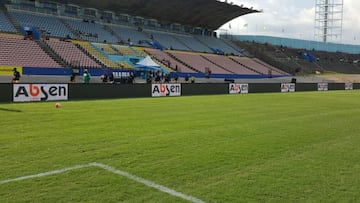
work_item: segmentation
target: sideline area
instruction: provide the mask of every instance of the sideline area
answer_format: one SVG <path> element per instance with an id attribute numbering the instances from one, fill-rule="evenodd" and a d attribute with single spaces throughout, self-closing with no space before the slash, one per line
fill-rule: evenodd
<path id="1" fill-rule="evenodd" d="M 141 183 L 149 187 L 151 187 L 165 193 L 169 194 L 169 195 L 178 197 L 182 199 L 187 200 L 194 203 L 203 203 L 205 202 L 195 197 L 187 195 L 164 186 L 160 185 L 148 180 L 142 178 L 131 174 L 127 172 L 119 170 L 113 167 L 100 163 L 93 162 L 93 163 L 86 164 L 82 165 L 78 165 L 66 168 L 50 171 L 42 173 L 25 176 L 20 177 L 12 179 L 4 180 L 0 181 L 0 185 L 6 184 L 8 183 L 21 181 L 29 179 L 39 178 L 54 175 L 61 174 L 66 172 L 84 168 L 95 167 L 102 169 L 117 175 L 125 177 L 136 182 Z"/>

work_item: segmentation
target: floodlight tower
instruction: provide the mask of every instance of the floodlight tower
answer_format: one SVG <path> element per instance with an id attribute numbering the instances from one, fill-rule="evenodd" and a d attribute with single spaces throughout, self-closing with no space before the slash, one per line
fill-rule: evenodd
<path id="1" fill-rule="evenodd" d="M 343 10 L 343 0 L 315 0 L 316 5 L 315 6 L 315 38 L 317 38 L 324 42 L 328 42 L 330 40 L 335 39 L 341 41 L 342 35 Z"/>

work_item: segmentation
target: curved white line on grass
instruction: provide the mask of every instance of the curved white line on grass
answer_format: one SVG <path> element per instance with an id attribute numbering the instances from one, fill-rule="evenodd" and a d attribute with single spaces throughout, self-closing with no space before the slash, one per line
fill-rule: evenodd
<path id="1" fill-rule="evenodd" d="M 160 185 L 148 180 L 142 178 L 131 174 L 124 171 L 119 170 L 113 167 L 104 164 L 93 162 L 95 163 L 91 163 L 82 165 L 78 165 L 71 167 L 50 171 L 48 172 L 31 175 L 19 177 L 17 178 L 0 181 L 0 185 L 8 183 L 21 181 L 29 179 L 37 178 L 54 175 L 63 173 L 74 170 L 91 167 L 96 167 L 107 171 L 127 178 L 136 182 L 141 183 L 149 187 L 151 187 L 168 194 L 174 196 L 187 200 L 194 203 L 205 203 L 205 202 L 195 197 L 187 195 L 164 186 Z"/>
<path id="2" fill-rule="evenodd" d="M 170 194 L 170 195 L 179 197 L 185 200 L 187 200 L 196 203 L 203 203 L 205 202 L 197 198 L 190 196 L 184 194 L 171 189 L 164 186 L 160 185 L 148 180 L 142 178 L 123 171 L 117 169 L 113 167 L 99 163 L 92 163 L 93 165 L 118 175 L 123 176 L 134 181 L 141 183 L 149 187 L 151 187 L 163 192 L 166 193 Z"/>
<path id="3" fill-rule="evenodd" d="M 51 171 L 43 173 L 41 173 L 33 175 L 19 177 L 17 178 L 0 181 L 0 185 L 3 184 L 7 183 L 20 181 L 28 179 L 38 178 L 52 175 L 64 173 L 68 171 L 76 170 L 79 169 L 93 166 L 93 163 L 89 163 L 91 164 L 79 165 L 77 165 L 75 166 L 62 169 Z"/>

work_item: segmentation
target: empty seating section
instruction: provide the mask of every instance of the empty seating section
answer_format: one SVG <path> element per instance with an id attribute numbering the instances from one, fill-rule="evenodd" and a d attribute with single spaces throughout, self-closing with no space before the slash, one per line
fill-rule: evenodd
<path id="1" fill-rule="evenodd" d="M 67 42 L 55 40 L 47 40 L 45 41 L 52 50 L 56 53 L 65 61 L 70 65 L 77 67 L 96 68 L 102 67 L 98 64 L 78 48 L 72 43 L 71 42 Z"/>
<path id="2" fill-rule="evenodd" d="M 190 51 L 190 48 L 188 47 L 183 43 L 177 39 L 171 34 L 157 32 L 147 31 L 153 39 L 152 40 L 157 42 L 161 44 L 165 49 L 169 49 L 182 50 Z"/>
<path id="3" fill-rule="evenodd" d="M 3 65 L 17 66 L 38 67 L 60 67 L 60 65 L 58 64 L 45 53 L 38 45 L 35 41 L 28 40 L 24 40 L 17 38 L 6 37 L 2 36 L 0 39 L 0 64 Z"/>
<path id="4" fill-rule="evenodd" d="M 52 16 L 48 15 L 34 14 L 21 11 L 11 10 L 10 13 L 17 22 L 22 26 L 31 26 L 35 28 L 39 33 L 43 32 L 45 34 L 49 36 L 63 38 L 67 37 L 68 35 L 72 38 L 74 38 L 74 36 L 57 17 Z"/>
<path id="5" fill-rule="evenodd" d="M 203 52 L 212 53 L 213 51 L 208 47 L 193 37 L 192 36 L 178 35 L 173 36 L 183 43 L 192 50 L 195 51 L 199 52 Z"/>
<path id="6" fill-rule="evenodd" d="M 115 49 L 120 53 L 122 54 L 120 55 L 129 56 L 134 56 L 138 55 L 134 52 L 135 51 L 128 46 L 120 45 L 113 45 L 114 49 Z"/>
<path id="7" fill-rule="evenodd" d="M 251 58 L 247 57 L 232 57 L 232 58 L 245 66 L 253 69 L 262 74 L 266 75 L 268 74 L 270 69 L 261 64 L 260 64 Z"/>
<path id="8" fill-rule="evenodd" d="M 259 74 L 255 72 L 235 62 L 229 58 L 225 56 L 221 55 L 207 54 L 203 56 L 205 57 L 217 64 L 236 74 L 243 74 L 256 75 Z"/>
<path id="9" fill-rule="evenodd" d="M 70 26 L 73 32 L 75 32 L 81 39 L 89 41 L 98 42 L 103 42 L 105 41 L 111 43 L 116 43 L 119 41 L 116 36 L 115 36 L 108 32 L 103 28 L 103 25 L 101 25 L 95 22 L 91 22 L 78 19 L 64 19 L 64 22 Z"/>
<path id="10" fill-rule="evenodd" d="M 103 51 L 107 54 L 112 55 L 118 55 L 119 53 L 114 49 L 113 49 L 111 44 L 94 43 L 93 43 L 92 44 L 97 47 Z"/>
<path id="11" fill-rule="evenodd" d="M 111 29 L 113 29 L 113 31 L 120 35 L 123 44 L 124 43 L 131 43 L 132 45 L 143 46 L 147 47 L 150 45 L 146 42 L 150 39 L 141 31 L 139 31 L 135 28 L 128 27 L 122 26 L 110 25 Z"/>
<path id="12" fill-rule="evenodd" d="M 229 54 L 241 55 L 241 53 L 240 52 L 236 50 L 232 47 L 222 40 L 214 37 L 202 36 L 196 36 L 197 39 L 208 46 L 213 49 L 218 49 Z"/>
<path id="13" fill-rule="evenodd" d="M 114 62 L 107 58 L 95 49 L 89 42 L 79 41 L 73 41 L 73 43 L 78 45 L 83 48 L 86 52 L 93 56 L 100 62 L 105 66 L 109 67 L 110 68 L 121 68 L 123 67 L 119 64 L 114 63 Z"/>
<path id="14" fill-rule="evenodd" d="M 0 32 L 11 32 L 15 33 L 16 31 L 16 30 L 9 20 L 3 12 L 4 11 L 0 10 Z"/>
<path id="15" fill-rule="evenodd" d="M 145 51 L 158 61 L 166 66 L 175 71 L 186 73 L 196 73 L 196 72 L 173 58 L 166 53 L 160 50 L 146 48 Z M 177 66 L 177 71 L 176 69 Z"/>
<path id="16" fill-rule="evenodd" d="M 289 74 L 272 66 L 257 58 L 253 58 L 253 60 L 262 65 L 263 65 L 269 69 L 273 70 L 272 71 L 272 74 L 279 75 L 287 75 Z"/>
<path id="17" fill-rule="evenodd" d="M 225 74 L 231 74 L 231 73 L 210 62 L 199 55 L 195 53 L 189 53 L 174 51 L 170 53 L 172 54 L 177 58 L 182 61 L 194 68 L 202 72 L 205 72 L 206 68 L 208 68 L 210 69 L 212 73 Z"/>
<path id="18" fill-rule="evenodd" d="M 133 52 L 134 50 L 135 56 L 141 57 L 145 57 L 148 55 L 141 49 L 143 48 L 137 47 L 130 47 L 131 50 L 132 48 Z"/>

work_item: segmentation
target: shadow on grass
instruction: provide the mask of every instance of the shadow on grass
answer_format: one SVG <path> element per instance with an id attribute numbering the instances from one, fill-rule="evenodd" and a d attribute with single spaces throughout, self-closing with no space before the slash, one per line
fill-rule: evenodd
<path id="1" fill-rule="evenodd" d="M 21 110 L 13 109 L 4 108 L 0 108 L 0 111 L 13 112 L 19 113 L 22 112 Z"/>

